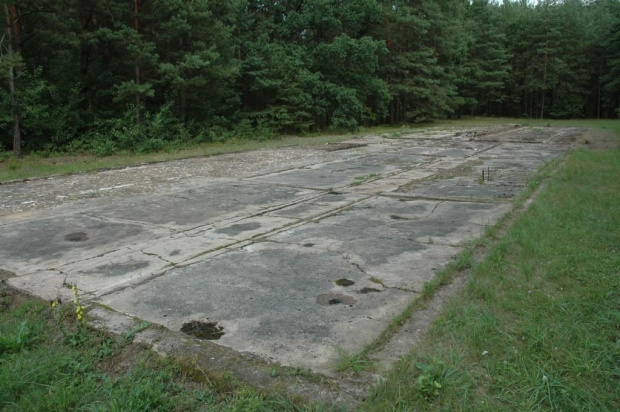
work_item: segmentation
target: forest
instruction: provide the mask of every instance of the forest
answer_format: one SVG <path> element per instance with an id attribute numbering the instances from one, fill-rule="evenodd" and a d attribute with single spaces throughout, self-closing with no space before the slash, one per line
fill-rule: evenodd
<path id="1" fill-rule="evenodd" d="M 616 118 L 620 116 L 620 0 L 549 0 L 529 1 L 445 0 L 388 1 L 376 0 L 19 0 L 1 2 L 5 28 L 0 43 L 0 152 L 89 152 L 102 156 L 122 151 L 141 153 L 160 150 L 173 143 L 220 142 L 230 138 L 266 139 L 284 134 L 316 132 L 331 128 L 353 130 L 362 126 L 424 122 L 435 119 L 477 115 L 529 118 Z"/>

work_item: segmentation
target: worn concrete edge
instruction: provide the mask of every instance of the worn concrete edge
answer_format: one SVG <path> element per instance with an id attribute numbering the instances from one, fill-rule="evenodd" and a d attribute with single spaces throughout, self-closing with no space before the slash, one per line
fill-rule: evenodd
<path id="1" fill-rule="evenodd" d="M 81 296 L 86 310 L 87 328 L 122 339 L 169 359 L 183 367 L 184 371 L 195 380 L 211 385 L 219 381 L 231 381 L 247 385 L 265 394 L 286 396 L 295 402 L 310 402 L 338 408 L 352 409 L 361 402 L 370 390 L 370 384 L 320 375 L 309 370 L 281 365 L 275 362 L 270 362 L 250 353 L 242 353 L 209 341 L 200 340 L 157 324 L 146 322 L 141 319 L 118 312 L 106 306 L 88 300 L 87 296 Z M 43 301 L 40 297 L 10 285 L 6 280 L 16 276 L 12 272 L 0 269 L 0 282 L 6 287 L 21 295 L 34 300 Z"/>
<path id="2" fill-rule="evenodd" d="M 87 310 L 88 325 L 93 329 L 121 337 L 131 337 L 134 343 L 151 350 L 163 357 L 171 359 L 191 372 L 191 376 L 202 377 L 207 383 L 230 378 L 265 393 L 282 395 L 297 401 L 317 403 L 337 407 L 354 408 L 370 390 L 370 384 L 334 378 L 314 373 L 308 370 L 281 365 L 248 353 L 242 353 L 210 341 L 196 339 L 181 332 L 169 330 L 163 326 L 151 323 L 146 329 L 141 328 L 145 321 L 121 313 L 103 305 L 91 303 Z"/>

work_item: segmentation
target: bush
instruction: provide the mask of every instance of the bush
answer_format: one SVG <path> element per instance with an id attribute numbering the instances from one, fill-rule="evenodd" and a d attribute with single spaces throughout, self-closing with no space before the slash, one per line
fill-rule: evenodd
<path id="1" fill-rule="evenodd" d="M 152 114 L 147 112 L 140 124 L 135 123 L 135 106 L 128 106 L 122 117 L 107 120 L 96 123 L 94 130 L 87 134 L 85 138 L 87 146 L 93 154 L 100 156 L 107 156 L 125 150 L 141 154 L 159 151 L 175 146 L 179 142 L 186 142 L 190 140 L 190 135 L 188 131 L 174 116 L 171 112 L 171 104 L 166 104 L 156 113 Z"/>

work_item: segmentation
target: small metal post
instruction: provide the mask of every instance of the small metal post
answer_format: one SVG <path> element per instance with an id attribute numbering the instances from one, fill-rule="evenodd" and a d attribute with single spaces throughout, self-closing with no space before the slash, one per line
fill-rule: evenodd
<path id="1" fill-rule="evenodd" d="M 490 181 L 490 168 L 488 165 L 487 170 L 487 181 Z"/>
<path id="2" fill-rule="evenodd" d="M 482 182 L 484 182 L 485 178 L 485 171 L 486 170 L 482 169 Z"/>

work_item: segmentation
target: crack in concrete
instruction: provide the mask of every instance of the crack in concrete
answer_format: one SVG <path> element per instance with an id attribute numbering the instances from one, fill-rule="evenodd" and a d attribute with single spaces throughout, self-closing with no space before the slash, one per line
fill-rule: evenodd
<path id="1" fill-rule="evenodd" d="M 143 250 L 140 250 L 140 252 L 147 256 L 153 256 L 167 263 L 173 267 L 174 267 L 178 264 L 177 263 L 170 261 L 164 258 L 158 254 L 154 253 L 147 252 Z M 188 259 L 184 260 L 182 261 L 188 261 L 186 260 Z"/>
<path id="2" fill-rule="evenodd" d="M 443 203 L 445 203 L 445 199 L 444 201 L 440 201 L 436 204 L 432 210 L 428 215 L 424 217 L 425 219 L 430 217 L 430 216 L 434 214 L 435 210 Z"/>
<path id="3" fill-rule="evenodd" d="M 503 142 L 499 142 L 499 143 L 490 146 L 484 149 L 477 151 L 471 155 L 465 156 L 465 159 L 468 159 L 479 155 L 495 148 L 503 144 Z"/>
<path id="4" fill-rule="evenodd" d="M 415 240 L 416 239 L 407 238 L 407 240 L 418 244 L 429 246 L 435 246 L 433 245 L 439 246 L 443 246 L 457 248 L 462 248 L 462 246 L 458 244 L 440 243 L 437 242 L 433 240 L 432 242 L 426 242 Z M 432 236 L 428 236 L 431 238 L 432 240 Z"/>
<path id="5" fill-rule="evenodd" d="M 97 215 L 97 209 L 95 209 L 87 212 L 78 212 L 78 216 L 79 215 L 98 220 L 105 222 L 118 223 L 123 224 L 127 224 L 127 223 L 153 229 L 162 229 L 170 231 L 168 235 L 173 235 L 178 232 L 171 228 L 164 225 L 159 225 L 147 222 L 133 220 L 129 219 L 117 218 L 110 217 Z"/>
<path id="6" fill-rule="evenodd" d="M 344 253 L 342 256 L 343 260 L 349 264 L 355 267 L 361 272 L 365 275 L 370 277 L 373 278 L 375 277 L 371 275 L 366 272 L 361 266 L 361 265 L 355 262 L 353 262 L 348 254 Z M 385 287 L 383 284 L 381 285 Z"/>
<path id="7" fill-rule="evenodd" d="M 380 193 L 375 196 L 380 196 L 392 198 L 412 200 L 420 200 L 437 201 L 444 202 L 467 203 L 477 203 L 481 204 L 496 203 L 509 203 L 511 199 L 495 199 L 471 198 L 462 198 L 442 197 L 438 197 L 418 195 L 413 195 L 402 193 Z"/>
<path id="8" fill-rule="evenodd" d="M 60 265 L 58 268 L 53 270 L 61 270 L 61 268 L 65 268 L 68 266 L 93 260 L 121 251 L 126 250 L 126 253 L 120 255 L 120 257 L 135 251 L 127 247 L 123 247 L 104 252 L 97 255 L 81 259 L 76 260 Z M 23 274 L 26 275 L 31 274 L 37 272 L 36 271 Z"/>
<path id="9" fill-rule="evenodd" d="M 362 273 L 370 278 L 371 282 L 382 286 L 385 290 L 392 289 L 401 291 L 409 293 L 420 293 L 420 291 L 400 286 L 401 287 L 395 286 L 387 286 L 384 281 L 370 274 L 358 263 L 353 261 L 348 254 L 344 253 L 342 257 L 344 261 L 358 269 Z"/>

